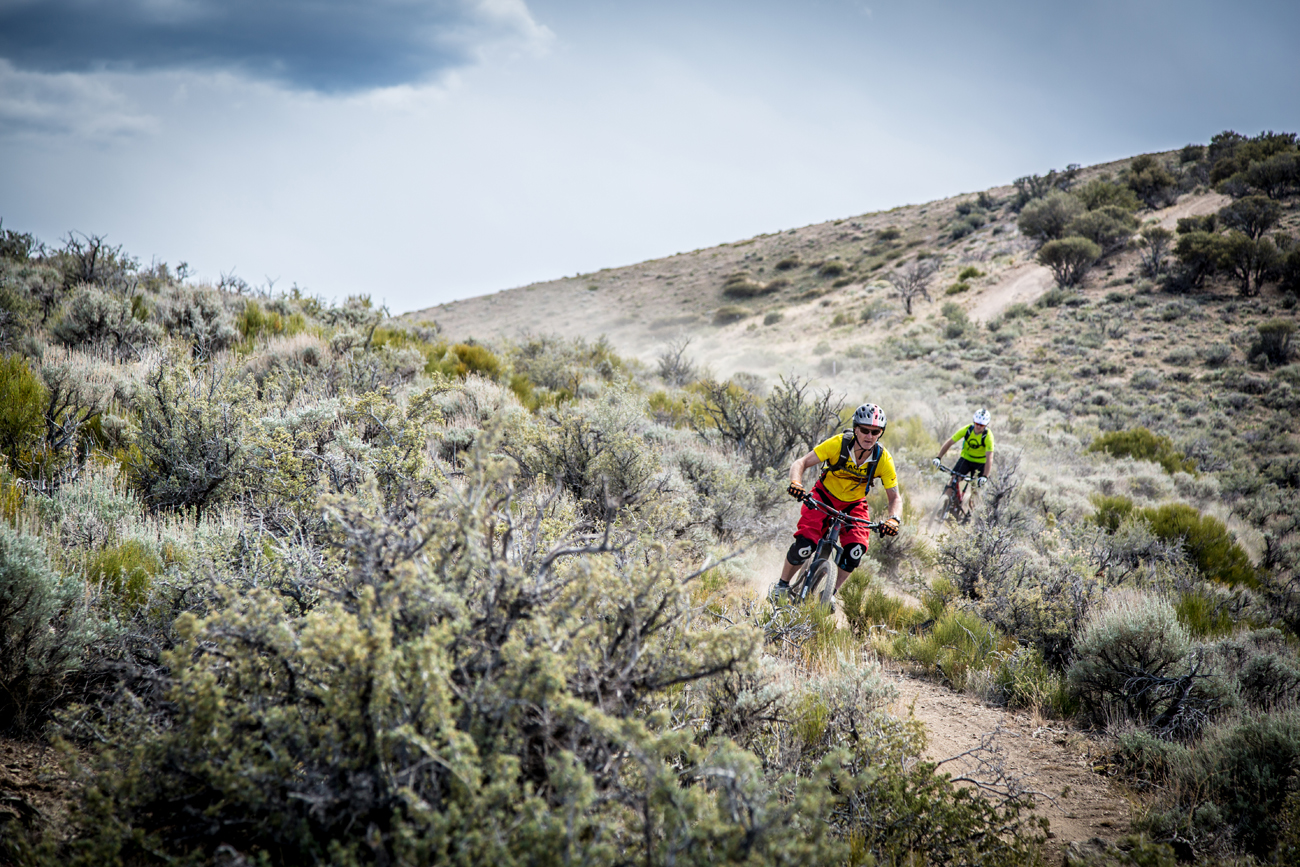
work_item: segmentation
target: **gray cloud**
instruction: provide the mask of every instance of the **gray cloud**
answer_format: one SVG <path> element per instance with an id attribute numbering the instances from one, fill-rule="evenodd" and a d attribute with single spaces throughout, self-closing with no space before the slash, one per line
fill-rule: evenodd
<path id="1" fill-rule="evenodd" d="M 184 69 L 237 71 L 299 89 L 330 93 L 344 93 L 425 81 L 444 71 L 472 62 L 487 47 L 500 43 L 536 45 L 548 39 L 549 31 L 535 22 L 523 0 L 115 0 L 0 0 L 0 56 L 22 70 L 44 73 Z"/>

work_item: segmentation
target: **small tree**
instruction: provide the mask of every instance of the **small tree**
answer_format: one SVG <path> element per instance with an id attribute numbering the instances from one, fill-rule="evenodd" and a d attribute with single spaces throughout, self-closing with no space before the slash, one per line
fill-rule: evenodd
<path id="1" fill-rule="evenodd" d="M 939 262 L 936 258 L 916 259 L 902 270 L 888 273 L 885 277 L 893 287 L 895 296 L 903 300 L 907 315 L 912 315 L 912 300 L 919 295 L 929 302 L 928 288 L 940 266 Z"/>
<path id="2" fill-rule="evenodd" d="M 1143 271 L 1151 278 L 1157 277 L 1163 269 L 1165 260 L 1169 252 L 1175 236 L 1173 232 L 1160 226 L 1154 225 L 1145 227 L 1140 231 L 1139 252 Z"/>
<path id="3" fill-rule="evenodd" d="M 1073 219 L 1068 226 L 1067 234 L 1087 238 L 1100 246 L 1104 256 L 1116 251 L 1125 246 L 1137 226 L 1137 220 L 1124 208 L 1114 205 L 1107 205 L 1095 210 L 1089 211 Z"/>
<path id="4" fill-rule="evenodd" d="M 1177 196 L 1176 189 L 1176 180 L 1153 155 L 1143 155 L 1132 159 L 1128 171 L 1127 184 L 1148 208 L 1157 208 L 1173 203 Z"/>
<path id="5" fill-rule="evenodd" d="M 128 475 L 132 485 L 151 509 L 195 510 L 196 519 L 201 519 L 203 509 L 217 501 L 242 471 L 242 429 L 247 410 L 248 389 L 211 363 L 192 367 L 185 360 L 172 357 L 159 365 L 147 376 L 146 387 L 139 404 L 140 433 L 128 460 Z"/>
<path id="6" fill-rule="evenodd" d="M 1294 245 L 1286 254 L 1280 269 L 1279 278 L 1279 284 L 1281 288 L 1294 294 L 1300 294 L 1300 245 Z"/>
<path id="7" fill-rule="evenodd" d="M 1244 233 L 1234 230 L 1218 242 L 1219 257 L 1218 265 L 1221 269 L 1230 273 L 1240 281 L 1240 295 L 1248 297 L 1258 294 L 1263 282 L 1274 277 L 1282 265 L 1282 257 L 1271 240 L 1264 238 L 1253 240 Z"/>
<path id="8" fill-rule="evenodd" d="M 1205 231 L 1191 231 L 1179 237 L 1174 249 L 1174 254 L 1183 266 L 1179 281 L 1188 288 L 1200 288 L 1207 278 L 1215 273 L 1222 255 L 1222 237 Z"/>
<path id="9" fill-rule="evenodd" d="M 1022 233 L 1029 237 L 1042 242 L 1058 239 L 1064 236 L 1067 228 L 1073 220 L 1084 213 L 1084 205 L 1075 195 L 1057 190 L 1027 204 L 1023 209 L 1018 219 L 1018 225 Z"/>
<path id="10" fill-rule="evenodd" d="M 1252 163 L 1240 176 L 1245 186 L 1258 190 L 1270 199 L 1280 199 L 1300 186 L 1300 154 L 1292 153 L 1278 153 L 1264 160 Z"/>
<path id="11" fill-rule="evenodd" d="M 1281 219 L 1282 209 L 1280 204 L 1264 196 L 1248 196 L 1232 202 L 1218 211 L 1219 220 L 1223 227 L 1240 231 L 1252 240 L 1258 240 Z"/>
<path id="12" fill-rule="evenodd" d="M 1078 237 L 1070 237 L 1062 239 L 1050 241 L 1040 249 L 1037 260 L 1052 271 L 1058 286 L 1063 288 L 1077 286 L 1091 267 L 1101 255 L 1102 250 L 1096 243 L 1086 238 Z"/>

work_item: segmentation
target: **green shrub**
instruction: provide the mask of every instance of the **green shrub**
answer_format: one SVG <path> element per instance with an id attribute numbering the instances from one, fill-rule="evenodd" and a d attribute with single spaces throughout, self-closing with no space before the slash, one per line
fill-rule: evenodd
<path id="1" fill-rule="evenodd" d="M 948 286 L 945 290 L 945 295 L 950 295 L 959 294 L 967 291 L 971 288 L 969 283 L 963 281 L 959 281 Z"/>
<path id="2" fill-rule="evenodd" d="M 724 283 L 723 290 L 724 296 L 734 298 L 750 298 L 764 294 L 768 291 L 768 287 L 752 279 L 748 272 L 738 272 L 729 276 Z"/>
<path id="3" fill-rule="evenodd" d="M 1096 438 L 1088 447 L 1089 452 L 1104 452 L 1116 457 L 1126 457 L 1158 463 L 1171 475 L 1176 472 L 1196 472 L 1196 461 L 1178 452 L 1169 438 L 1155 434 L 1146 428 L 1136 428 L 1131 430 L 1107 432 Z"/>
<path id="4" fill-rule="evenodd" d="M 1066 229 L 1074 219 L 1085 212 L 1084 204 L 1074 195 L 1058 190 L 1054 190 L 1043 197 L 1030 202 L 1024 206 L 1018 219 L 1018 225 L 1022 233 L 1030 238 L 1045 242 L 1062 238 L 1066 233 Z"/>
<path id="5" fill-rule="evenodd" d="M 149 546 L 138 540 L 128 540 L 121 543 L 108 546 L 96 552 L 91 556 L 86 568 L 87 581 L 102 587 L 129 607 L 139 606 L 148 598 L 152 580 L 163 568 L 162 560 Z"/>
<path id="6" fill-rule="evenodd" d="M 1203 577 L 1220 582 L 1230 587 L 1242 586 L 1255 587 L 1258 583 L 1255 569 L 1243 548 L 1234 541 L 1226 526 L 1215 517 L 1199 513 L 1195 508 L 1182 504 L 1166 504 L 1153 509 L 1145 509 L 1142 513 L 1157 536 L 1166 539 L 1181 539 L 1185 550 Z"/>
<path id="7" fill-rule="evenodd" d="M 891 225 L 882 228 L 877 231 L 877 238 L 882 241 L 891 241 L 896 240 L 901 237 L 902 233 L 898 227 Z"/>
<path id="8" fill-rule="evenodd" d="M 958 281 L 965 281 L 985 276 L 983 272 L 973 265 L 962 269 L 957 276 Z"/>
<path id="9" fill-rule="evenodd" d="M 94 286 L 84 286 L 71 297 L 64 315 L 51 329 L 51 335 L 57 343 L 70 348 L 82 347 L 103 351 L 119 359 L 135 357 L 161 337 L 161 328 L 152 322 L 142 321 L 143 312 L 134 307 L 131 300 L 104 291 Z"/>
<path id="10" fill-rule="evenodd" d="M 843 262 L 839 260 L 831 260 L 823 263 L 819 268 L 818 273 L 824 277 L 840 277 L 848 270 L 848 266 Z"/>
<path id="11" fill-rule="evenodd" d="M 800 257 L 796 254 L 787 256 L 775 263 L 774 268 L 779 271 L 789 270 L 797 267 L 802 264 Z"/>
<path id="12" fill-rule="evenodd" d="M 784 313 L 779 310 L 775 310 L 766 313 L 763 320 L 763 324 L 767 326 L 774 325 L 784 320 Z"/>
<path id="13" fill-rule="evenodd" d="M 1089 211 L 1107 207 L 1117 207 L 1129 212 L 1137 211 L 1141 206 L 1141 202 L 1131 188 L 1102 178 L 1095 178 L 1075 188 L 1073 192 Z"/>
<path id="14" fill-rule="evenodd" d="M 49 565 L 40 540 L 12 529 L 7 523 L 0 523 L 0 733 L 24 736 L 36 735 L 54 708 L 78 697 L 72 684 L 85 662 L 85 654 L 96 637 L 96 629 L 87 614 L 85 593 L 81 583 L 59 577 Z"/>
<path id="15" fill-rule="evenodd" d="M 1072 220 L 1066 230 L 1067 235 L 1086 238 L 1100 247 L 1103 255 L 1122 249 L 1137 228 L 1137 221 L 1128 211 L 1113 205 L 1085 212 Z"/>
<path id="16" fill-rule="evenodd" d="M 1074 236 L 1048 241 L 1039 251 L 1036 258 L 1038 262 L 1051 270 L 1058 286 L 1063 287 L 1072 287 L 1078 285 L 1083 279 L 1087 272 L 1102 254 L 1102 248 L 1096 243 L 1086 238 Z"/>
<path id="17" fill-rule="evenodd" d="M 463 378 L 473 373 L 495 380 L 500 378 L 503 368 L 502 362 L 492 351 L 481 345 L 460 343 L 451 346 L 440 367 L 453 375 Z"/>
<path id="18" fill-rule="evenodd" d="M 1126 183 L 1148 208 L 1159 208 L 1173 203 L 1177 197 L 1176 180 L 1162 164 L 1152 155 L 1143 155 L 1132 159 L 1126 172 Z"/>
<path id="19" fill-rule="evenodd" d="M 846 620 L 857 635 L 868 639 L 876 628 L 897 632 L 908 629 L 919 624 L 926 616 L 925 612 L 910 605 L 903 600 L 886 592 L 882 585 L 872 580 L 866 569 L 861 568 L 853 573 L 838 592 Z"/>
<path id="20" fill-rule="evenodd" d="M 1130 378 L 1130 386 L 1136 390 L 1141 391 L 1154 391 L 1160 388 L 1163 381 L 1161 376 L 1157 372 L 1144 368 L 1134 372 Z"/>
<path id="21" fill-rule="evenodd" d="M 1021 647 L 1011 652 L 998 654 L 998 660 L 993 672 L 993 681 L 1007 706 L 1019 708 L 1028 708 L 1038 711 L 1046 711 L 1059 718 L 1067 718 L 1077 712 L 1077 703 L 1070 693 L 1062 673 L 1047 664 L 1037 647 Z"/>
<path id="22" fill-rule="evenodd" d="M 942 309 L 942 315 L 947 321 L 944 331 L 945 339 L 956 339 L 973 330 L 974 326 L 965 310 L 959 305 L 954 302 L 946 302 Z"/>
<path id="23" fill-rule="evenodd" d="M 1227 848 L 1266 860 L 1271 858 L 1285 830 L 1282 823 L 1284 808 L 1300 780 L 1300 711 L 1292 710 L 1281 714 L 1248 716 L 1215 727 L 1191 750 L 1173 752 L 1170 756 L 1167 787 L 1134 826 L 1158 840 L 1176 840 L 1191 850 L 1188 854 L 1199 861 L 1202 856 Z"/>
<path id="24" fill-rule="evenodd" d="M 917 635 L 904 634 L 897 637 L 892 644 L 892 651 L 896 656 L 916 662 L 939 676 L 956 690 L 966 689 L 970 673 L 988 668 L 999 658 L 997 654 L 1011 652 L 1016 647 L 1015 642 L 1001 635 L 998 630 L 972 612 L 948 609 L 939 616 L 928 633 Z"/>
<path id="25" fill-rule="evenodd" d="M 205 357 L 234 345 L 239 333 L 219 294 L 210 288 L 182 285 L 169 285 L 158 300 L 154 314 L 156 320 L 169 335 L 182 339 L 191 344 L 195 357 Z M 249 306 L 255 306 L 255 302 L 249 302 Z"/>
<path id="26" fill-rule="evenodd" d="M 195 511 L 196 518 L 230 492 L 231 486 L 242 478 L 243 426 L 250 407 L 247 387 L 234 380 L 230 372 L 217 370 L 211 363 L 191 369 L 185 361 L 173 358 L 159 364 L 148 375 L 139 399 L 139 435 L 125 462 L 129 482 L 150 509 Z"/>
<path id="27" fill-rule="evenodd" d="M 45 386 L 22 357 L 6 355 L 0 362 L 0 450 L 10 467 L 17 471 L 24 460 L 41 441 L 44 433 L 44 414 L 48 395 Z"/>
<path id="28" fill-rule="evenodd" d="M 1205 231 L 1190 231 L 1180 235 L 1175 243 L 1174 254 L 1180 261 L 1182 268 L 1180 279 L 1189 288 L 1198 288 L 1204 285 L 1205 280 L 1216 272 L 1223 255 L 1223 240 L 1221 236 Z M 1180 233 L 1183 228 L 1180 223 Z"/>
<path id="29" fill-rule="evenodd" d="M 1080 700 L 1084 710 L 1097 720 L 1104 720 L 1112 711 L 1121 711 L 1126 718 L 1144 724 L 1153 722 L 1158 714 L 1171 709 L 1174 699 L 1169 689 L 1157 685 L 1159 679 L 1173 679 L 1183 674 L 1185 660 L 1190 649 L 1190 638 L 1171 605 L 1160 598 L 1133 592 L 1116 593 L 1088 617 L 1074 645 L 1074 660 L 1067 672 L 1070 687 Z"/>
<path id="30" fill-rule="evenodd" d="M 1203 348 L 1202 353 L 1202 359 L 1207 366 L 1214 367 L 1220 367 L 1227 363 L 1232 357 L 1233 353 L 1233 349 L 1231 345 L 1224 343 L 1215 343 Z"/>
<path id="31" fill-rule="evenodd" d="M 1175 608 L 1179 621 L 1188 629 L 1190 634 L 1197 638 L 1215 637 L 1230 634 L 1236 627 L 1236 622 L 1222 601 L 1206 593 L 1193 591 L 1180 593 Z"/>
<path id="32" fill-rule="evenodd" d="M 1263 357 L 1271 365 L 1285 365 L 1290 358 L 1292 350 L 1291 341 L 1297 327 L 1293 320 L 1276 318 L 1257 325 L 1258 339 L 1253 343 L 1248 356 L 1249 360 Z"/>

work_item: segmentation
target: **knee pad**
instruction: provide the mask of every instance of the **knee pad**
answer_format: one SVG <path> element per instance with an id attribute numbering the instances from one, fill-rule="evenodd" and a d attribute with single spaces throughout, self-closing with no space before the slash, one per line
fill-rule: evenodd
<path id="1" fill-rule="evenodd" d="M 837 566 L 847 572 L 853 572 L 860 564 L 862 558 L 865 554 L 867 549 L 867 544 L 860 542 L 853 542 L 843 548 Z"/>
<path id="2" fill-rule="evenodd" d="M 796 536 L 793 543 L 787 553 L 787 562 L 792 565 L 797 566 L 801 565 L 809 559 L 816 547 L 816 543 L 801 536 Z"/>

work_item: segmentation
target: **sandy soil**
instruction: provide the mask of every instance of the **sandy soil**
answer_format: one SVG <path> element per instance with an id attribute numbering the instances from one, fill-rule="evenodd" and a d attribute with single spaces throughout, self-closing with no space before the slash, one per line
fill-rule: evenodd
<path id="1" fill-rule="evenodd" d="M 968 310 L 971 319 L 983 323 L 992 319 L 1013 302 L 1031 304 L 1051 287 L 1054 281 L 1050 270 L 1043 266 L 1026 262 L 1004 272 L 996 282 L 976 297 Z"/>
<path id="2" fill-rule="evenodd" d="M 1132 806 L 1122 791 L 1093 770 L 1090 759 L 1095 750 L 1091 741 L 1064 722 L 1044 720 L 1028 713 L 989 706 L 971 697 L 912 675 L 895 665 L 885 669 L 900 693 L 893 712 L 905 717 L 910 713 L 925 724 L 929 739 L 925 758 L 936 762 L 954 758 L 977 748 L 989 738 L 1009 777 L 1019 778 L 1026 789 L 1037 792 L 1035 813 L 1050 821 L 1049 851 L 1056 857 L 1071 842 L 1100 838 L 1112 843 L 1129 831 Z M 955 777 L 966 775 L 983 780 L 991 779 L 988 770 L 978 766 L 976 755 L 945 762 L 939 769 Z"/>

